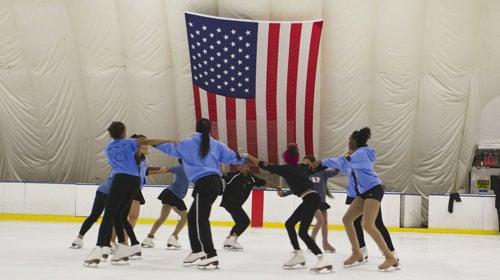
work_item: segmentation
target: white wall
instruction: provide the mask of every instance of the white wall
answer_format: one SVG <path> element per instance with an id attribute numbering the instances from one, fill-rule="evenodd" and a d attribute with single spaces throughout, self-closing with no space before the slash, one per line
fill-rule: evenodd
<path id="1" fill-rule="evenodd" d="M 471 229 L 472 230 L 498 230 L 498 222 L 497 213 L 495 207 L 495 196 L 491 195 L 471 195 L 463 194 L 461 197 L 462 202 L 455 202 L 454 204 L 453 213 L 449 213 L 448 210 L 449 195 L 429 195 L 429 228 Z"/>

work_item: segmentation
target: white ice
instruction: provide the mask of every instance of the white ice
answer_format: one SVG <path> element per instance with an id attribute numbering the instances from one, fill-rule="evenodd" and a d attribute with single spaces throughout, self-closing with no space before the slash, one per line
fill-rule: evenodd
<path id="1" fill-rule="evenodd" d="M 296 270 L 282 270 L 281 265 L 288 258 L 291 248 L 284 229 L 250 229 L 239 239 L 246 250 L 239 252 L 230 251 L 218 249 L 221 267 L 218 271 L 201 271 L 193 267 L 183 267 L 182 260 L 189 252 L 188 247 L 187 230 L 182 231 L 180 240 L 184 248 L 179 251 L 169 251 L 164 249 L 168 235 L 172 230 L 172 226 L 164 226 L 157 234 L 157 248 L 143 250 L 144 259 L 130 261 L 128 266 L 115 266 L 104 262 L 97 268 L 88 268 L 83 266 L 83 260 L 94 246 L 98 224 L 94 226 L 84 239 L 84 249 L 76 250 L 68 248 L 78 229 L 79 224 L 40 223 L 26 222 L 0 222 L 0 279 L 62 279 L 67 280 L 96 279 L 228 279 L 308 279 L 327 278 L 357 280 L 391 279 L 456 280 L 491 280 L 500 279 L 500 236 L 391 233 L 402 264 L 402 270 L 390 272 L 377 272 L 377 266 L 382 260 L 381 255 L 369 237 L 367 236 L 370 261 L 365 265 L 344 269 L 341 264 L 350 251 L 345 232 L 331 231 L 330 238 L 339 253 L 330 255 L 335 268 L 335 273 L 326 275 L 316 275 L 306 269 Z M 213 227 L 213 233 L 216 247 L 220 248 L 229 228 Z M 137 230 L 138 237 L 144 238 L 150 225 L 138 225 Z M 310 253 L 306 253 L 307 265 L 311 266 L 316 260 Z"/>

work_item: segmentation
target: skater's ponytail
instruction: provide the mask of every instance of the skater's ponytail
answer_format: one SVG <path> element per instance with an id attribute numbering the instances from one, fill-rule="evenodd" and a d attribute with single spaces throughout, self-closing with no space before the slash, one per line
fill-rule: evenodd
<path id="1" fill-rule="evenodd" d="M 210 120 L 203 118 L 197 122 L 196 127 L 196 132 L 201 133 L 201 141 L 200 145 L 199 154 L 201 158 L 205 158 L 208 154 L 210 150 L 210 138 L 211 124 Z"/>
<path id="2" fill-rule="evenodd" d="M 354 131 L 351 136 L 351 137 L 356 143 L 357 147 L 360 147 L 367 146 L 367 141 L 370 139 L 371 135 L 371 131 L 369 127 L 365 127 L 358 131 Z"/>

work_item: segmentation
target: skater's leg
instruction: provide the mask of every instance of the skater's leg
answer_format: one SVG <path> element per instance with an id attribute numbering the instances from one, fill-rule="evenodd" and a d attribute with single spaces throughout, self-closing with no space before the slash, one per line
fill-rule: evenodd
<path id="1" fill-rule="evenodd" d="M 386 259 L 394 259 L 394 257 L 383 238 L 382 235 L 375 225 L 375 221 L 380 209 L 380 201 L 373 199 L 366 199 L 364 204 L 362 225 L 364 230 L 369 234 L 376 243 L 379 248 L 383 253 Z"/>
<path id="2" fill-rule="evenodd" d="M 171 207 L 168 205 L 163 203 L 161 211 L 160 216 L 155 222 L 152 227 L 147 237 L 154 238 L 154 236 L 157 231 L 165 221 L 167 219 L 170 212 Z"/>
<path id="3" fill-rule="evenodd" d="M 232 235 L 240 236 L 247 228 L 250 224 L 250 220 L 248 216 L 242 208 L 241 205 L 234 205 L 236 206 L 230 208 L 230 213 L 232 217 L 235 222 L 235 224 L 230 233 Z"/>
<path id="4" fill-rule="evenodd" d="M 285 226 L 291 243 L 295 251 L 296 250 L 300 250 L 300 246 L 298 240 L 297 233 L 295 229 L 295 226 L 300 220 L 302 213 L 303 204 L 300 204 L 292 214 L 287 220 L 285 223 Z"/>
<path id="5" fill-rule="evenodd" d="M 351 204 L 345 214 L 343 218 L 343 223 L 351 245 L 353 251 L 359 252 L 360 247 L 356 235 L 356 233 L 353 222 L 363 214 L 363 208 L 364 200 L 357 196 Z"/>
<path id="6" fill-rule="evenodd" d="M 135 226 L 139 217 L 140 213 L 140 205 L 141 207 L 140 201 L 134 199 L 132 202 L 128 217 L 128 220 L 133 229 Z"/>
<path id="7" fill-rule="evenodd" d="M 109 246 L 114 222 L 116 219 L 120 220 L 120 207 L 126 195 L 127 180 L 130 179 L 120 173 L 114 176 L 112 185 L 106 203 L 105 212 L 99 230 L 97 246 Z"/>
<path id="8" fill-rule="evenodd" d="M 318 255 L 322 254 L 320 249 L 315 242 L 311 237 L 308 232 L 308 230 L 312 222 L 315 213 L 320 203 L 320 196 L 316 193 L 312 193 L 307 195 L 303 198 L 301 215 L 300 219 L 299 236 L 306 245 L 313 253 L 313 254 Z"/>
<path id="9" fill-rule="evenodd" d="M 381 207 L 380 209 L 377 216 L 375 222 L 377 230 L 378 229 L 382 236 L 390 251 L 393 252 L 395 249 L 393 245 L 392 240 L 390 234 L 387 229 L 383 222 L 381 210 Z"/>
<path id="10" fill-rule="evenodd" d="M 125 235 L 125 231 L 131 240 L 131 245 L 135 245 L 139 244 L 132 227 L 129 222 L 128 219 L 129 214 L 132 202 L 133 199 L 139 190 L 139 185 L 135 188 L 133 187 L 128 191 L 120 209 L 121 213 L 119 219 L 115 220 L 118 223 L 114 225 L 118 239 L 118 243 L 127 244 L 127 240 Z"/>
<path id="11" fill-rule="evenodd" d="M 80 229 L 78 237 L 82 238 L 95 222 L 96 222 L 103 212 L 105 208 L 106 203 L 107 195 L 104 194 L 100 192 L 96 192 L 96 194 L 90 215 L 89 215 L 83 223 Z"/>
<path id="12" fill-rule="evenodd" d="M 177 224 L 172 235 L 176 237 L 178 240 L 178 235 L 182 229 L 183 229 L 187 222 L 187 211 L 185 210 L 180 210 L 176 207 L 171 208 L 179 215 L 180 219 Z"/>
<path id="13" fill-rule="evenodd" d="M 317 209 L 315 213 L 316 223 L 313 228 L 311 235 L 311 237 L 315 240 L 318 233 L 322 226 L 323 222 L 323 216 L 320 209 Z"/>
<path id="14" fill-rule="evenodd" d="M 209 219 L 210 214 L 212 205 L 217 197 L 217 194 L 213 194 L 209 193 L 208 195 L 203 195 L 197 194 L 198 198 L 197 203 L 198 201 L 196 215 L 198 230 L 198 237 L 201 243 L 202 249 L 207 255 L 207 259 L 216 256 L 217 254 L 213 244 Z"/>
<path id="15" fill-rule="evenodd" d="M 328 238 L 328 215 L 327 210 L 322 210 L 321 213 L 323 217 L 323 224 L 321 230 L 322 230 L 322 234 L 323 248 L 326 250 L 335 251 L 335 248 L 329 243 Z"/>
<path id="16" fill-rule="evenodd" d="M 195 253 L 201 252 L 203 248 L 202 247 L 199 236 L 198 229 L 198 220 L 197 222 L 198 213 L 197 215 L 198 209 L 198 194 L 196 194 L 193 201 L 189 211 L 188 212 L 188 231 L 191 248 L 192 252 Z"/>
<path id="17" fill-rule="evenodd" d="M 354 225 L 356 233 L 356 235 L 360 248 L 362 248 L 366 246 L 364 236 L 363 229 L 361 224 L 363 216 L 359 216 L 354 222 Z"/>

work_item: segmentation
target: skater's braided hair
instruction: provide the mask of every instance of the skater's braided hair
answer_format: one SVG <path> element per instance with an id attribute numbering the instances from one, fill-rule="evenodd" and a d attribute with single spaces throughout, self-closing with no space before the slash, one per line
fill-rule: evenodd
<path id="1" fill-rule="evenodd" d="M 146 157 L 145 155 L 141 153 L 142 154 L 136 154 L 135 157 L 136 163 L 139 164 L 146 159 Z M 134 134 L 129 138 L 137 139 L 142 138 L 146 138 L 146 136 L 141 134 Z"/>
<path id="2" fill-rule="evenodd" d="M 116 139 L 120 139 L 123 138 L 124 134 L 124 133 L 126 130 L 125 126 L 122 122 L 118 122 L 116 121 L 111 123 L 107 130 L 112 138 L 116 140 Z"/>
<path id="3" fill-rule="evenodd" d="M 370 139 L 371 135 L 371 131 L 369 127 L 365 127 L 358 131 L 354 131 L 351 136 L 351 137 L 356 143 L 357 147 L 360 147 L 367 146 L 367 141 Z"/>
<path id="4" fill-rule="evenodd" d="M 200 145 L 199 154 L 201 158 L 205 158 L 208 154 L 210 150 L 210 140 L 211 124 L 210 120 L 209 120 L 205 118 L 201 118 L 196 124 L 196 132 L 201 133 L 201 143 Z"/>

